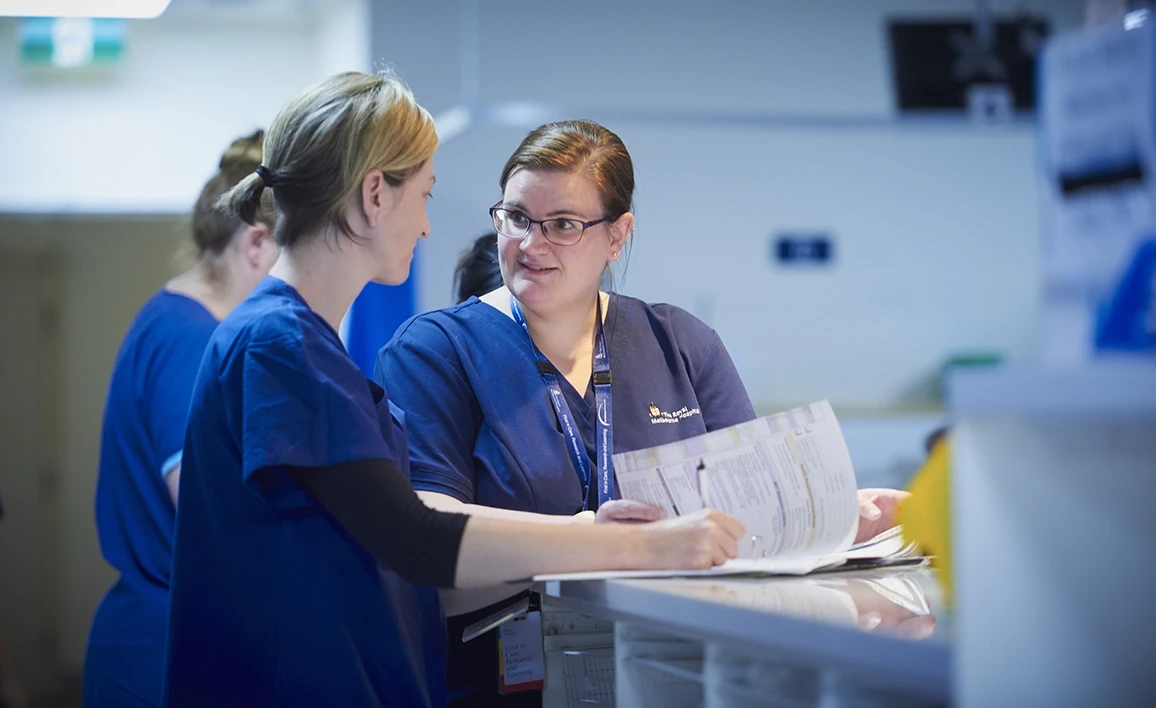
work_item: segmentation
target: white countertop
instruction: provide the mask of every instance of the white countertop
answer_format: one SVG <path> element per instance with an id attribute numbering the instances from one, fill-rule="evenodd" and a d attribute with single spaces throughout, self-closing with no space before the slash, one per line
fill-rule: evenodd
<path id="1" fill-rule="evenodd" d="M 679 636 L 743 648 L 756 655 L 786 659 L 801 666 L 822 666 L 878 685 L 891 687 L 932 700 L 949 701 L 951 693 L 951 647 L 949 623 L 932 570 L 893 569 L 819 574 L 804 577 L 556 581 L 543 584 L 542 592 L 585 614 L 638 623 Z M 920 600 L 928 604 L 924 611 L 917 609 Z M 918 597 L 907 603 L 913 591 Z"/>

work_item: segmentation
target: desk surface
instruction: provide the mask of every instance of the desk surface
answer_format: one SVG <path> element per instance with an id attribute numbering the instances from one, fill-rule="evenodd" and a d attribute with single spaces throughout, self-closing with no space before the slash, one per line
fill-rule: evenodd
<path id="1" fill-rule="evenodd" d="M 546 582 L 542 592 L 586 614 L 639 623 L 689 638 L 727 643 L 767 657 L 787 660 L 800 666 L 824 666 L 878 685 L 896 688 L 930 699 L 947 701 L 950 697 L 951 630 L 938 583 L 929 569 L 886 569 L 844 573 L 825 573 L 805 577 L 615 580 Z"/>

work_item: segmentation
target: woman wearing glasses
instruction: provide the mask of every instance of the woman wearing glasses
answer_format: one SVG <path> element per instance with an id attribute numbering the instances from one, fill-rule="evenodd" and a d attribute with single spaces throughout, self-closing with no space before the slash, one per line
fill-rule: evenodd
<path id="1" fill-rule="evenodd" d="M 684 310 L 599 290 L 610 263 L 619 260 L 632 233 L 634 176 L 631 158 L 618 135 L 591 121 L 568 121 L 543 125 L 529 134 L 509 159 L 501 175 L 502 199 L 489 210 L 498 236 L 499 263 L 504 285 L 484 296 L 409 320 L 379 355 L 375 377 L 406 413 L 409 428 L 412 483 L 427 504 L 441 509 L 495 515 L 496 509 L 570 516 L 598 509 L 598 520 L 649 519 L 655 510 L 617 502 L 609 455 L 675 441 L 755 418 L 753 407 L 733 363 L 716 332 Z M 492 705 L 496 698 L 496 637 L 462 644 L 463 629 L 495 609 L 494 605 L 449 618 L 449 687 L 452 705 Z M 478 607 L 480 599 L 445 596 L 447 615 Z M 507 703 L 535 704 L 541 695 L 516 693 Z"/>

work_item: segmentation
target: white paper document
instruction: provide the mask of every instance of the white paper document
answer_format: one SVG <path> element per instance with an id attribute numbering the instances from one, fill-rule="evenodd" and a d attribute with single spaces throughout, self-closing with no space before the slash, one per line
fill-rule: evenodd
<path id="1" fill-rule="evenodd" d="M 671 516 L 687 514 L 711 506 L 742 520 L 748 535 L 739 546 L 739 557 L 713 569 L 698 571 L 657 570 L 600 572 L 537 576 L 535 580 L 724 575 L 755 573 L 800 575 L 855 559 L 880 558 L 910 551 L 894 531 L 853 548 L 858 525 L 857 485 L 850 454 L 831 406 L 826 400 L 666 445 L 613 455 L 614 470 L 622 497 L 662 507 Z"/>

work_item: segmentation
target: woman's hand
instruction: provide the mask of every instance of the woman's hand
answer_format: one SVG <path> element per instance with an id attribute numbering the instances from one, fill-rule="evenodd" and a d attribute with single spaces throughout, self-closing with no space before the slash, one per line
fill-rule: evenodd
<path id="1" fill-rule="evenodd" d="M 650 522 L 658 521 L 666 518 L 666 513 L 663 509 L 637 501 L 618 499 L 607 501 L 599 506 L 595 519 L 595 523 L 617 523 Z"/>
<path id="2" fill-rule="evenodd" d="M 859 515 L 859 524 L 855 542 L 859 543 L 870 539 L 895 525 L 896 514 L 899 503 L 910 496 L 909 492 L 885 488 L 858 489 Z"/>
<path id="3" fill-rule="evenodd" d="M 740 521 L 718 510 L 706 508 L 694 513 L 645 524 L 640 524 L 637 528 L 641 542 L 640 552 L 636 566 L 641 569 L 667 570 L 706 569 L 723 563 L 737 555 L 737 541 L 745 535 L 745 528 Z"/>

